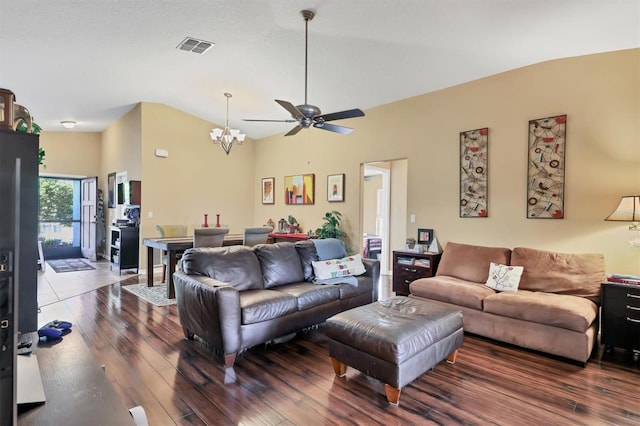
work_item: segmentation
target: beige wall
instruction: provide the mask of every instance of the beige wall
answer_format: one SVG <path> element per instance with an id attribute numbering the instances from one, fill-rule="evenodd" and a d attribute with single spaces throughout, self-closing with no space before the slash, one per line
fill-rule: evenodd
<path id="1" fill-rule="evenodd" d="M 92 176 L 99 176 L 99 182 L 102 178 L 100 171 L 102 155 L 101 150 L 101 134 L 96 132 L 45 132 L 40 135 L 40 147 L 45 150 L 44 166 L 40 166 L 40 174 L 47 175 L 47 174 L 71 176 L 85 177 Z"/>
<path id="2" fill-rule="evenodd" d="M 603 221 L 622 195 L 640 193 L 640 132 L 638 128 L 640 113 L 640 50 L 636 49 L 541 63 L 447 89 L 367 110 L 365 117 L 339 123 L 356 129 L 351 135 L 343 136 L 315 129 L 287 137 L 279 135 L 263 139 L 256 146 L 256 177 L 276 176 L 276 204 L 271 206 L 256 205 L 256 220 L 277 219 L 292 213 L 305 228 L 318 226 L 325 210 L 337 209 L 343 212 L 350 242 L 357 241 L 357 220 L 359 210 L 358 175 L 360 163 L 396 158 L 408 158 L 407 216 L 416 213 L 417 220 L 414 225 L 405 218 L 406 229 L 401 237 L 414 236 L 418 227 L 433 228 L 443 246 L 449 241 L 509 247 L 524 246 L 569 252 L 600 252 L 605 254 L 608 272 L 640 274 L 640 251 L 629 247 L 628 240 L 634 237 L 624 224 Z M 565 218 L 561 220 L 526 219 L 527 127 L 528 120 L 567 113 L 566 182 Z M 459 219 L 459 132 L 485 126 L 489 128 L 489 217 L 484 219 Z M 315 173 L 318 187 L 314 206 L 285 206 L 282 199 L 282 179 L 285 174 Z M 326 175 L 334 173 L 346 173 L 346 203 L 326 203 Z"/>
<path id="3" fill-rule="evenodd" d="M 400 200 L 404 226 L 392 228 L 392 249 L 399 249 L 407 236 L 415 236 L 418 227 L 433 228 L 442 246 L 448 241 L 509 247 L 524 246 L 569 252 L 602 252 L 606 258 L 608 272 L 640 274 L 640 249 L 630 247 L 628 240 L 638 237 L 628 231 L 625 224 L 603 221 L 622 195 L 640 194 L 640 49 L 544 62 L 436 92 L 365 110 L 366 117 L 339 122 L 356 130 L 347 137 L 314 128 L 286 138 L 280 134 L 234 149 L 228 158 L 208 137 L 212 124 L 163 105 L 141 103 L 102 134 L 101 182 L 105 181 L 107 172 L 124 170 L 143 181 L 142 236 L 155 236 L 155 223 L 201 224 L 203 213 L 220 213 L 233 232 L 240 232 L 243 226 L 294 215 L 305 231 L 319 227 L 325 211 L 340 210 L 345 217 L 343 228 L 348 233 L 347 244 L 352 251 L 360 247 L 360 175 L 361 163 L 406 158 L 406 202 Z M 561 220 L 526 220 L 527 132 L 528 120 L 567 113 L 565 218 Z M 460 219 L 458 210 L 459 186 L 459 132 L 482 127 L 489 127 L 489 217 L 484 219 Z M 316 179 L 315 204 L 306 206 L 284 205 L 283 176 L 314 172 Z M 345 173 L 345 203 L 328 203 L 326 191 L 327 174 Z M 262 205 L 260 195 L 260 178 L 275 176 L 275 205 Z M 47 154 L 52 173 L 69 173 L 61 161 L 70 151 L 60 148 L 60 157 Z M 169 159 L 153 157 L 156 147 L 169 150 Z M 49 135 L 44 133 L 41 144 L 47 149 Z M 402 189 L 396 188 L 391 198 L 397 200 Z M 416 214 L 416 223 L 409 223 L 408 215 Z M 69 170 L 80 165 L 68 164 Z M 154 219 L 146 218 L 153 211 Z"/>
<path id="4" fill-rule="evenodd" d="M 106 181 L 108 174 L 114 172 L 118 173 L 123 172 L 127 172 L 127 178 L 131 180 L 141 180 L 141 107 L 139 104 L 132 107 L 130 111 L 118 120 L 111 124 L 102 134 L 102 154 L 101 177 L 103 177 L 100 186 L 106 195 L 107 192 Z M 108 227 L 113 222 L 116 217 L 116 208 L 108 208 L 106 222 Z M 111 233 L 107 232 L 108 239 Z"/>
<path id="5" fill-rule="evenodd" d="M 253 209 L 260 192 L 253 172 L 254 142 L 248 138 L 242 146 L 234 147 L 229 156 L 217 145 L 212 142 L 209 135 L 214 124 L 161 104 L 145 103 L 140 105 L 142 110 L 141 153 L 142 206 L 141 211 L 141 238 L 158 236 L 156 224 L 188 224 L 190 234 L 194 227 L 200 227 L 204 221 L 204 213 L 208 214 L 210 227 L 216 224 L 216 214 L 221 214 L 221 224 L 228 226 L 231 233 L 242 233 L 244 228 L 265 222 L 254 222 Z M 163 149 L 169 152 L 168 158 L 155 157 L 155 149 Z M 146 252 L 140 257 L 146 263 Z"/>

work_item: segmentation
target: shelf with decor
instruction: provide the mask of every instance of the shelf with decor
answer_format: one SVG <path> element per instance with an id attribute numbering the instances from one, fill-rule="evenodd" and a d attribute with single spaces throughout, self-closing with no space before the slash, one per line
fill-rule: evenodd
<path id="1" fill-rule="evenodd" d="M 134 269 L 138 272 L 139 264 L 139 228 L 133 226 L 119 227 L 113 226 L 110 228 L 111 236 L 110 257 L 111 267 L 112 271 L 115 267 L 121 275 L 123 270 Z"/>

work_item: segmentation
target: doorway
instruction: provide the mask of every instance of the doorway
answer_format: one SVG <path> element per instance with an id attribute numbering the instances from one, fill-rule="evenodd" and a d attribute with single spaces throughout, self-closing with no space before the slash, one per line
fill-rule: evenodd
<path id="1" fill-rule="evenodd" d="M 363 241 L 363 252 L 367 257 L 380 259 L 381 274 L 390 275 L 392 266 L 392 249 L 403 247 L 406 233 L 407 189 L 407 159 L 392 160 L 371 162 L 362 164 L 361 199 L 361 218 Z"/>
<path id="2" fill-rule="evenodd" d="M 90 226 L 93 218 L 93 227 L 95 235 L 95 211 L 97 178 L 88 178 L 41 176 L 39 180 L 39 226 L 38 239 L 41 243 L 44 259 L 63 259 L 87 257 L 96 261 L 95 248 L 96 244 L 95 237 L 91 240 L 88 233 L 86 223 Z M 88 207 L 88 200 L 93 203 L 94 208 Z"/>

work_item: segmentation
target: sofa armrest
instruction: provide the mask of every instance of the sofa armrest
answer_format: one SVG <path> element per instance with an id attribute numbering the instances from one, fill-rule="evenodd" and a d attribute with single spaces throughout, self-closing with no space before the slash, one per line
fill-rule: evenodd
<path id="1" fill-rule="evenodd" d="M 179 316 L 182 326 L 187 337 L 191 337 L 196 334 L 224 355 L 235 353 L 241 349 L 241 318 L 240 295 L 239 291 L 229 284 L 205 276 L 195 275 L 189 275 L 181 271 L 177 271 L 173 274 Z"/>
<path id="2" fill-rule="evenodd" d="M 362 261 L 365 268 L 365 272 L 364 276 L 371 277 L 372 281 L 372 301 L 374 302 L 378 300 L 378 290 L 380 275 L 380 262 L 379 260 L 363 258 Z"/>

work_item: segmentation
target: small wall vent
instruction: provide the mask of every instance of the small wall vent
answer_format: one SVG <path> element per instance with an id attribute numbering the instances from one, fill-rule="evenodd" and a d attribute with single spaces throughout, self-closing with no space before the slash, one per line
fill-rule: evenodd
<path id="1" fill-rule="evenodd" d="M 214 45 L 214 43 L 202 40 L 199 40 L 191 37 L 187 37 L 176 47 L 181 50 L 188 51 L 199 54 L 203 54 L 210 48 Z"/>

